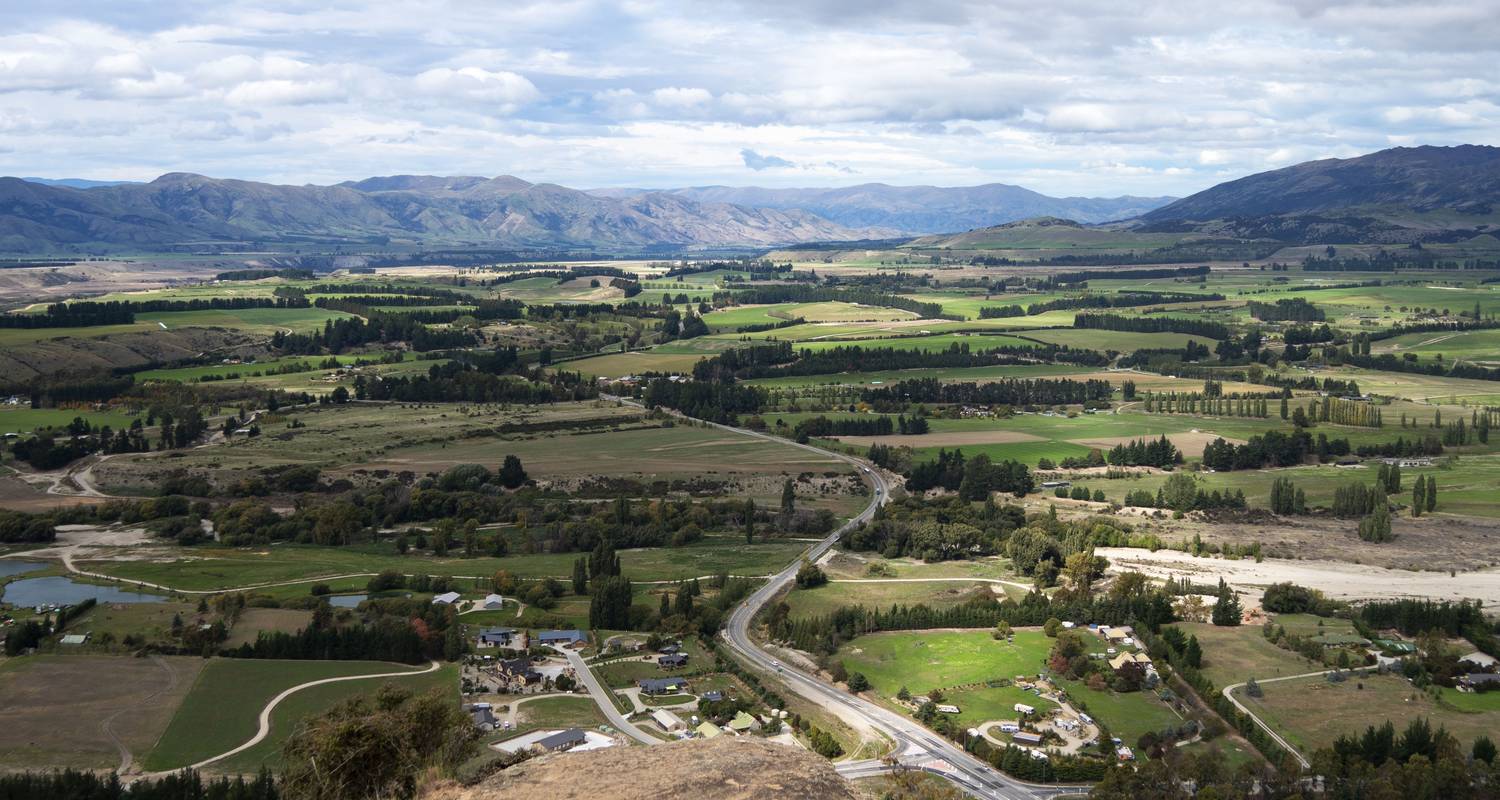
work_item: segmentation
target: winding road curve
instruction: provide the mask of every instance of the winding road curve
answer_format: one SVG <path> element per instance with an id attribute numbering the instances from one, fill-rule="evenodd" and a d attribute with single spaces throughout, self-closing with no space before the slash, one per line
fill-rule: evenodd
<path id="1" fill-rule="evenodd" d="M 902 768 L 922 770 L 945 778 L 971 796 L 985 800 L 1031 800 L 1081 794 L 1081 788 L 1029 784 L 1007 776 L 921 724 L 825 682 L 805 672 L 777 661 L 750 637 L 750 622 L 763 606 L 794 581 L 800 559 L 769 578 L 767 583 L 739 604 L 731 614 L 723 636 L 728 647 L 758 669 L 777 678 L 791 690 L 842 718 L 858 720 L 863 726 L 880 733 L 896 744 L 891 759 L 845 762 L 835 767 L 845 778 L 867 777 Z M 830 550 L 845 532 L 873 518 L 878 508 L 889 500 L 889 488 L 883 475 L 855 457 L 787 440 L 764 433 L 694 419 L 694 423 L 794 447 L 849 463 L 872 487 L 871 501 L 861 512 L 805 551 L 804 558 L 815 561 Z M 638 407 L 638 402 L 624 398 L 605 396 Z"/>

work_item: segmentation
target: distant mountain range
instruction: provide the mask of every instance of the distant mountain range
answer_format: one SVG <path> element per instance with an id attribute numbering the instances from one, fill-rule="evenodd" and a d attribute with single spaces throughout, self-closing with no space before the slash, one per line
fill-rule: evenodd
<path id="1" fill-rule="evenodd" d="M 21 180 L 33 183 L 52 186 L 61 186 L 69 188 L 83 189 L 117 185 L 136 182 L 128 181 L 104 181 L 74 178 L 54 179 L 35 177 L 25 177 Z"/>
<path id="2" fill-rule="evenodd" d="M 384 246 L 401 245 L 509 248 L 635 248 L 734 245 L 759 246 L 891 236 L 891 230 L 849 228 L 801 210 L 762 209 L 656 193 L 609 199 L 551 184 L 532 184 L 509 175 L 496 178 L 411 176 L 380 177 L 330 186 L 285 186 L 172 172 L 148 183 L 75 188 L 0 177 L 0 252 L 41 252 L 231 246 L 235 245 Z"/>
<path id="3" fill-rule="evenodd" d="M 324 186 L 285 186 L 172 172 L 146 184 L 0 178 L 0 252 L 80 252 L 248 246 L 510 248 L 578 248 L 632 250 L 726 246 L 760 247 L 879 238 L 908 238 L 917 233 L 957 233 L 950 246 L 985 236 L 1021 241 L 1085 237 L 1088 223 L 1112 222 L 1105 228 L 1145 234 L 1200 234 L 1217 239 L 1315 243 L 1458 241 L 1500 231 L 1500 147 L 1466 146 L 1394 148 L 1356 158 L 1320 160 L 1237 179 L 1176 201 L 1166 197 L 1053 198 L 1007 184 L 952 188 L 874 184 L 832 189 L 699 187 L 659 191 L 616 189 L 582 191 L 505 176 L 493 178 L 397 175 Z M 1037 221 L 1020 228 L 1005 227 L 1021 219 Z"/>
<path id="4" fill-rule="evenodd" d="M 841 225 L 857 228 L 883 228 L 914 235 L 962 231 L 1036 217 L 1058 217 L 1091 224 L 1132 218 L 1172 202 L 1174 198 L 1125 196 L 1112 198 L 1050 197 L 1019 186 L 995 183 L 969 187 L 897 186 L 874 183 L 842 188 L 775 188 L 712 186 L 660 190 L 665 193 L 702 202 L 714 202 L 783 210 L 796 209 L 811 212 Z M 589 192 L 600 197 L 626 198 L 650 192 L 644 189 L 600 189 Z"/>
<path id="5" fill-rule="evenodd" d="M 1137 222 L 1141 230 L 1193 230 L 1220 235 L 1316 243 L 1457 240 L 1500 230 L 1500 148 L 1472 145 L 1448 147 L 1427 146 L 1389 149 L 1354 158 L 1317 160 L 1226 182 L 1141 215 Z"/>

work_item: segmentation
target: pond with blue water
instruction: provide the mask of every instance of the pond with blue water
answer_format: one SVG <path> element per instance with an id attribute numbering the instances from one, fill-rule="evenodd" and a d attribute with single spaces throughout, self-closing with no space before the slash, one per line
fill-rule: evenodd
<path id="1" fill-rule="evenodd" d="M 20 607 L 55 606 L 75 605 L 91 597 L 101 603 L 147 603 L 164 601 L 164 597 L 109 585 L 98 585 L 79 582 L 65 576 L 51 576 L 35 578 L 24 578 L 5 585 L 0 601 Z"/>

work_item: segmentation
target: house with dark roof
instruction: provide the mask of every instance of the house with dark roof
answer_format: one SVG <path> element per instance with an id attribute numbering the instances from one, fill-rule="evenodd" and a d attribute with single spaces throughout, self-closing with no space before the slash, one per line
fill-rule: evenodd
<path id="1" fill-rule="evenodd" d="M 563 647 L 572 646 L 587 640 L 586 634 L 579 630 L 550 630 L 541 632 L 536 636 L 540 644 Z"/>
<path id="2" fill-rule="evenodd" d="M 658 654 L 667 655 L 676 654 L 681 651 L 681 647 L 676 643 L 664 645 L 657 650 Z"/>
<path id="3" fill-rule="evenodd" d="M 705 691 L 701 696 L 701 699 L 710 702 L 719 702 L 724 699 L 723 692 L 716 690 Z"/>
<path id="4" fill-rule="evenodd" d="M 494 647 L 512 647 L 517 631 L 511 628 L 483 628 L 477 638 L 477 646 L 481 648 Z"/>
<path id="5" fill-rule="evenodd" d="M 465 709 L 470 715 L 474 725 L 483 731 L 492 731 L 498 726 L 498 722 L 493 713 L 492 705 L 488 703 L 474 703 Z"/>
<path id="6" fill-rule="evenodd" d="M 1500 691 L 1500 674 L 1494 673 L 1470 673 L 1459 677 L 1458 682 L 1458 688 L 1462 691 L 1476 692 L 1493 691 Z"/>
<path id="7" fill-rule="evenodd" d="M 542 675 L 533 667 L 530 659 L 526 657 L 501 660 L 494 665 L 494 673 L 501 683 L 502 687 L 510 691 L 521 691 L 542 681 Z"/>
<path id="8" fill-rule="evenodd" d="M 688 656 L 683 653 L 676 653 L 672 654 L 659 656 L 657 662 L 659 668 L 666 669 L 680 668 L 686 665 L 688 661 Z"/>
<path id="9" fill-rule="evenodd" d="M 685 691 L 688 687 L 688 683 L 684 678 L 678 677 L 670 678 L 649 678 L 637 680 L 637 684 L 642 694 L 649 695 L 660 695 L 671 694 Z"/>
<path id="10" fill-rule="evenodd" d="M 533 748 L 546 752 L 555 752 L 568 750 L 587 741 L 587 736 L 583 730 L 576 728 L 572 728 L 543 737 L 533 744 Z"/>

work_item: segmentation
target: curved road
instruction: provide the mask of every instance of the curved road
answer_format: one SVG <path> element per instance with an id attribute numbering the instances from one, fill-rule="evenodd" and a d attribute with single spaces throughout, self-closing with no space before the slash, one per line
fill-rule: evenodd
<path id="1" fill-rule="evenodd" d="M 1297 760 L 1304 769 L 1310 769 L 1311 765 L 1309 760 L 1294 746 L 1274 730 L 1257 715 L 1232 695 L 1234 690 L 1244 687 L 1247 683 L 1243 682 L 1226 686 L 1222 691 L 1223 696 L 1228 700 L 1239 710 L 1251 718 L 1253 722 Z M 1322 670 L 1302 674 L 1263 679 L 1257 682 L 1261 684 L 1326 675 L 1330 670 Z"/>
<path id="2" fill-rule="evenodd" d="M 769 578 L 767 583 L 739 604 L 731 614 L 723 635 L 728 646 L 744 659 L 766 673 L 773 673 L 791 690 L 843 718 L 854 718 L 895 742 L 894 759 L 902 767 L 919 769 L 947 778 L 971 796 L 989 800 L 1035 800 L 1079 793 L 1079 788 L 1026 784 L 1002 773 L 921 724 L 826 683 L 798 669 L 781 664 L 753 641 L 749 633 L 750 622 L 762 607 L 792 582 L 800 565 L 800 559 Z M 889 500 L 889 488 L 883 476 L 857 458 L 759 432 L 694 419 L 695 423 L 799 448 L 851 464 L 874 489 L 870 502 L 861 512 L 804 552 L 807 559 L 814 562 L 835 545 L 844 532 L 872 519 L 878 508 Z M 898 767 L 879 761 L 846 762 L 835 768 L 847 777 L 866 777 Z M 625 398 L 605 396 L 638 407 L 638 402 Z"/>
<path id="3" fill-rule="evenodd" d="M 358 680 L 412 676 L 430 673 L 439 669 L 441 665 L 436 661 L 431 661 L 426 669 L 370 674 L 333 677 L 306 682 L 286 689 L 277 695 L 263 707 L 259 716 L 257 733 L 249 740 L 230 750 L 182 768 L 162 772 L 146 774 L 138 777 L 153 779 L 177 773 L 182 769 L 198 770 L 208 765 L 236 755 L 257 745 L 269 735 L 271 728 L 271 716 L 277 706 L 289 696 L 305 689 L 320 685 Z"/>

